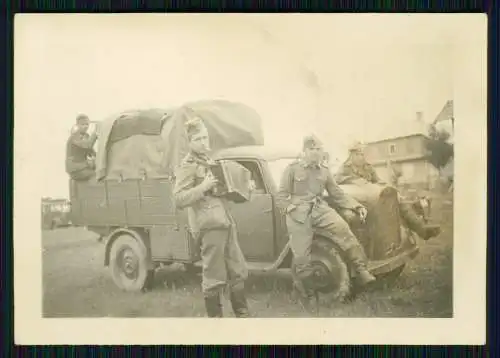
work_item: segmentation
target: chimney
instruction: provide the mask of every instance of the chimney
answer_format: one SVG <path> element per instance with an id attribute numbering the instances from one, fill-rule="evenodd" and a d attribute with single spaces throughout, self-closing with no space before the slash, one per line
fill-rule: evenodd
<path id="1" fill-rule="evenodd" d="M 421 111 L 417 111 L 416 114 L 416 118 L 417 122 L 423 122 L 423 112 Z"/>

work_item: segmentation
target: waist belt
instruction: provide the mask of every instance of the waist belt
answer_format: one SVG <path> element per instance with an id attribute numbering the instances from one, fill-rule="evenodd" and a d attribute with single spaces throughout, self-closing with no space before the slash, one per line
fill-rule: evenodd
<path id="1" fill-rule="evenodd" d="M 315 196 L 315 197 L 308 202 L 308 203 L 310 206 L 309 211 L 308 209 L 308 214 L 311 214 L 312 211 L 315 206 L 319 204 L 322 200 L 320 197 Z"/>

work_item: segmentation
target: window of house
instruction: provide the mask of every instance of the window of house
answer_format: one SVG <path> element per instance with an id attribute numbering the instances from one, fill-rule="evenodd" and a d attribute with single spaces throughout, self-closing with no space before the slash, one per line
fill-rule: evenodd
<path id="1" fill-rule="evenodd" d="M 391 154 L 391 155 L 396 153 L 396 145 L 394 144 L 390 144 L 389 147 L 389 154 Z"/>

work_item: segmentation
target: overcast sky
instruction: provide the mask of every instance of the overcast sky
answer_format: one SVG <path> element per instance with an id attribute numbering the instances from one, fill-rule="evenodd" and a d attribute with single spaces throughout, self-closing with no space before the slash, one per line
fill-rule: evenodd
<path id="1" fill-rule="evenodd" d="M 15 47 L 15 123 L 36 127 L 36 143 L 28 150 L 15 154 L 44 161 L 44 171 L 37 174 L 46 196 L 67 196 L 69 179 L 64 171 L 65 142 L 76 115 L 82 111 L 96 121 L 116 112 L 131 108 L 174 106 L 197 99 L 222 98 L 244 102 L 254 107 L 263 117 L 266 144 L 300 150 L 302 135 L 314 131 L 321 137 L 334 156 L 344 158 L 346 145 L 355 140 L 378 139 L 388 128 L 414 120 L 416 111 L 423 111 L 425 120 L 430 122 L 453 95 L 452 67 L 454 44 L 453 31 L 459 26 L 458 20 L 448 16 L 368 15 L 180 15 L 35 15 L 16 18 Z"/>

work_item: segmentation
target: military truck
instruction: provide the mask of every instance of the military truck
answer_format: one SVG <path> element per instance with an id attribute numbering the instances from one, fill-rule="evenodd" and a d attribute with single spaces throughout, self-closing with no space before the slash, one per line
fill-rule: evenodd
<path id="1" fill-rule="evenodd" d="M 297 159 L 297 153 L 268 150 L 258 129 L 259 120 L 256 114 L 243 105 L 220 101 L 193 103 L 172 111 L 134 112 L 108 120 L 101 128 L 109 128 L 101 138 L 97 154 L 97 179 L 84 182 L 70 181 L 73 222 L 106 237 L 104 262 L 117 286 L 126 291 L 140 291 L 150 284 L 155 271 L 159 266 L 181 263 L 191 270 L 200 266 L 199 246 L 196 237 L 189 227 L 189 212 L 175 207 L 172 192 L 175 178 L 174 163 L 184 156 L 185 151 L 179 150 L 173 157 L 174 148 L 186 147 L 187 140 L 180 129 L 187 117 L 197 116 L 204 119 L 211 136 L 214 159 L 238 162 L 251 173 L 252 192 L 248 201 L 238 203 L 229 202 L 229 210 L 237 225 L 239 243 L 246 259 L 250 272 L 273 272 L 290 269 L 292 257 L 284 216 L 276 206 L 276 195 L 281 175 L 288 164 Z M 369 270 L 380 279 L 399 276 L 407 263 L 417 255 L 418 248 L 414 234 L 403 227 L 399 213 L 397 191 L 392 187 L 344 185 L 343 189 L 366 206 L 369 211 L 365 224 L 355 231 L 369 258 Z M 317 291 L 338 296 L 347 295 L 352 288 L 352 274 L 330 233 L 317 231 L 314 240 L 312 255 Z M 161 143 L 157 162 L 145 164 L 144 157 L 130 158 L 141 153 L 150 158 L 155 155 L 148 151 L 150 142 Z M 154 125 L 148 125 L 148 135 L 130 117 L 162 121 L 153 132 Z M 109 146 L 115 130 L 127 124 L 135 128 Z M 106 152 L 107 167 L 99 173 L 99 151 Z M 120 143 L 142 135 L 142 142 L 136 138 L 137 145 Z M 216 140 L 224 136 L 231 136 L 231 143 Z M 139 168 L 133 173 L 126 170 L 135 165 Z M 125 158 L 113 162 L 113 155 Z"/>
<path id="2" fill-rule="evenodd" d="M 67 199 L 51 198 L 42 198 L 41 203 L 41 211 L 42 219 L 41 221 L 43 230 L 53 230 L 62 227 L 66 227 L 71 225 L 70 215 L 70 204 Z"/>

